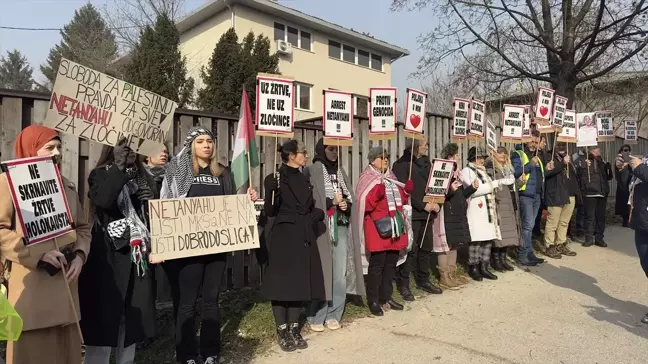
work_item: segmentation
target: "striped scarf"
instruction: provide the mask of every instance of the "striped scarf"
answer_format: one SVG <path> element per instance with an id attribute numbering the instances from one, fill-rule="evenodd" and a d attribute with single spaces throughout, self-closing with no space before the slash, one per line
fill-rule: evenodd
<path id="1" fill-rule="evenodd" d="M 347 214 L 339 214 L 339 209 L 335 206 L 327 211 L 329 235 L 333 244 L 337 247 L 338 237 L 338 222 L 348 225 L 349 219 Z M 334 200 L 335 194 L 334 187 L 329 174 L 323 163 L 322 165 L 326 198 Z M 342 191 L 343 196 L 345 196 L 349 202 L 352 202 L 350 193 L 347 187 L 342 171 L 338 167 L 337 176 L 338 185 Z"/>

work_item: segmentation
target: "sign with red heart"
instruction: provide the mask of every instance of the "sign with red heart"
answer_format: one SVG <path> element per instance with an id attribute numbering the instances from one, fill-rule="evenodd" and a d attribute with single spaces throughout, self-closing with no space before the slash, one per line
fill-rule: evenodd
<path id="1" fill-rule="evenodd" d="M 535 109 L 535 116 L 536 122 L 546 125 L 548 125 L 551 118 L 551 108 L 553 107 L 554 97 L 555 91 L 551 89 L 542 87 L 539 90 L 536 104 Z"/>
<path id="2" fill-rule="evenodd" d="M 407 88 L 407 97 L 405 121 L 405 131 L 416 134 L 423 134 L 423 129 L 425 117 L 427 94 L 418 90 Z"/>

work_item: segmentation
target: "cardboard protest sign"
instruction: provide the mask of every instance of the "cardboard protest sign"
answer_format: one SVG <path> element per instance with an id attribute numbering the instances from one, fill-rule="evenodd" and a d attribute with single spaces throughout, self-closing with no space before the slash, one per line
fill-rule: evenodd
<path id="1" fill-rule="evenodd" d="M 293 80 L 277 77 L 273 77 L 261 74 L 257 76 L 256 99 L 256 113 L 257 135 L 276 136 L 276 134 L 285 134 L 284 136 L 289 137 L 293 134 L 294 116 L 294 89 Z"/>
<path id="2" fill-rule="evenodd" d="M 564 114 L 567 107 L 568 99 L 564 97 L 556 95 L 554 105 L 552 116 L 551 125 L 558 127 L 562 127 L 564 122 Z"/>
<path id="3" fill-rule="evenodd" d="M 257 215 L 255 207 L 247 194 L 217 196 L 154 200 L 149 201 L 149 213 L 152 255 L 155 259 L 166 260 L 243 250 L 259 248 L 259 238 L 257 228 Z"/>
<path id="4" fill-rule="evenodd" d="M 528 142 L 534 140 L 531 127 L 531 113 L 530 115 L 531 106 L 529 105 L 524 105 L 523 108 L 524 108 L 523 121 L 523 128 L 522 141 L 524 142 Z"/>
<path id="5" fill-rule="evenodd" d="M 395 137 L 397 132 L 396 122 L 397 108 L 397 88 L 370 88 L 369 92 L 370 96 L 369 129 L 370 138 L 376 139 L 380 136 L 386 136 L 382 139 L 391 139 Z"/>
<path id="6" fill-rule="evenodd" d="M 494 124 L 489 117 L 486 118 L 487 124 L 487 129 L 486 142 L 487 146 L 491 151 L 496 152 L 497 150 L 496 129 Z"/>
<path id="7" fill-rule="evenodd" d="M 477 100 L 472 100 L 471 102 L 470 115 L 471 113 L 470 122 L 469 135 L 471 139 L 480 140 L 484 138 L 484 117 L 485 107 L 484 103 Z"/>
<path id="8" fill-rule="evenodd" d="M 460 141 L 467 138 L 469 124 L 470 100 L 455 97 L 453 104 L 453 123 L 451 133 L 451 138 L 455 140 Z"/>
<path id="9" fill-rule="evenodd" d="M 502 128 L 501 141 L 514 142 L 521 142 L 523 135 L 524 111 L 524 106 L 512 105 L 504 105 L 504 111 L 502 114 Z"/>
<path id="10" fill-rule="evenodd" d="M 66 234 L 74 230 L 71 213 L 68 205 L 60 172 L 53 159 L 49 156 L 13 160 L 2 163 L 2 170 L 6 173 L 9 189 L 16 212 L 17 222 L 21 226 L 24 236 L 26 246 L 37 244 Z"/>
<path id="11" fill-rule="evenodd" d="M 165 147 L 165 141 L 169 139 L 169 131 L 177 104 L 173 101 L 137 86 L 110 76 L 66 59 L 62 58 L 58 71 L 44 125 L 61 132 L 106 145 L 116 146 L 120 140 L 127 137 L 127 145 L 138 154 L 157 157 Z"/>
<path id="12" fill-rule="evenodd" d="M 576 113 L 577 137 L 577 147 L 589 146 L 593 146 L 597 145 L 598 132 L 595 119 L 597 113 L 593 112 L 587 113 Z"/>
<path id="13" fill-rule="evenodd" d="M 563 142 L 572 143 L 577 141 L 577 135 L 576 114 L 574 110 L 565 110 L 562 130 L 558 135 L 558 141 Z"/>
<path id="14" fill-rule="evenodd" d="M 354 114 L 353 101 L 353 93 L 329 90 L 325 90 L 323 97 L 323 122 L 324 138 L 325 144 L 342 145 L 351 145 L 353 136 L 353 118 Z M 347 139 L 348 143 L 340 143 L 341 139 Z"/>
<path id="15" fill-rule="evenodd" d="M 543 125 L 549 125 L 551 118 L 551 108 L 553 104 L 554 94 L 554 90 L 548 88 L 540 87 L 539 90 L 537 100 L 535 107 L 535 120 L 536 124 Z"/>
<path id="16" fill-rule="evenodd" d="M 407 91 L 407 97 L 405 119 L 405 126 L 404 130 L 408 137 L 415 138 L 419 138 L 423 133 L 423 126 L 426 119 L 425 113 L 426 109 L 426 102 L 427 94 L 421 91 L 408 88 Z"/>
<path id="17" fill-rule="evenodd" d="M 636 144 L 638 141 L 637 127 L 637 123 L 636 120 L 625 120 L 624 123 L 624 142 L 627 144 Z"/>
<path id="18" fill-rule="evenodd" d="M 424 201 L 427 202 L 442 203 L 445 201 L 445 197 L 448 191 L 453 174 L 455 162 L 451 160 L 439 159 L 433 159 L 432 166 L 428 179 Z"/>
<path id="19" fill-rule="evenodd" d="M 605 141 L 613 141 L 615 140 L 613 120 L 612 111 L 597 111 L 596 114 L 596 124 L 598 135 L 598 141 L 602 142 Z"/>

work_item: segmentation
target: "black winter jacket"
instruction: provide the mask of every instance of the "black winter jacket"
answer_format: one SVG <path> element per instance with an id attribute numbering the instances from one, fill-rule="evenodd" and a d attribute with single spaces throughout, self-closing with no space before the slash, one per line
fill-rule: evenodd
<path id="1" fill-rule="evenodd" d="M 554 168 L 550 171 L 547 166 L 551 160 L 552 153 L 549 152 L 544 155 L 549 159 L 544 161 L 545 179 L 545 201 L 545 206 L 552 207 L 563 206 L 569 203 L 569 196 L 568 183 L 566 173 L 566 166 L 561 156 L 556 153 L 553 160 L 554 164 Z"/>
<path id="2" fill-rule="evenodd" d="M 632 195 L 632 203 L 633 205 L 631 214 L 630 227 L 635 230 L 638 231 L 648 232 L 648 166 L 643 164 L 632 170 L 629 166 L 617 173 L 617 181 L 620 186 L 630 193 L 629 186 L 633 176 L 637 178 Z"/>
<path id="3" fill-rule="evenodd" d="M 451 247 L 459 244 L 471 242 L 471 237 L 467 215 L 468 203 L 467 199 L 476 191 L 472 185 L 467 187 L 460 186 L 455 192 L 449 187 L 443 206 L 445 231 L 447 243 Z M 450 183 L 454 182 L 454 177 Z"/>
<path id="4" fill-rule="evenodd" d="M 414 189 L 410 195 L 412 208 L 412 220 L 421 220 L 425 221 L 429 217 L 433 218 L 437 215 L 434 213 L 429 214 L 425 209 L 426 204 L 423 200 L 425 196 L 426 187 L 431 167 L 430 159 L 426 156 L 421 156 L 413 159 L 411 178 L 414 184 Z M 408 181 L 410 167 L 411 153 L 408 148 L 399 159 L 395 161 L 392 167 L 393 172 L 399 181 L 404 183 Z"/>
<path id="5" fill-rule="evenodd" d="M 608 196 L 610 191 L 609 181 L 614 178 L 611 167 L 609 162 L 604 162 L 601 157 L 595 157 L 590 154 L 588 159 L 580 158 L 576 163 L 581 190 L 584 197 L 596 195 Z M 587 164 L 588 160 L 592 163 L 588 168 Z"/>

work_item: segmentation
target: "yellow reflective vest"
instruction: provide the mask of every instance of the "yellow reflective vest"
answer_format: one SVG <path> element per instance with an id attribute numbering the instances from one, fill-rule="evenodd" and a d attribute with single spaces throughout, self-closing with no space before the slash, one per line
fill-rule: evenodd
<path id="1" fill-rule="evenodd" d="M 523 166 L 527 165 L 529 163 L 529 159 L 527 155 L 524 151 L 518 150 L 514 151 L 517 153 L 521 160 Z M 530 177 L 530 172 L 527 171 L 525 174 L 525 181 L 523 185 L 519 188 L 519 191 L 525 191 L 527 186 L 527 183 Z M 539 165 L 541 170 L 542 182 L 540 183 L 544 184 L 545 177 L 544 174 L 544 167 L 541 159 L 539 158 L 538 157 Z"/>

